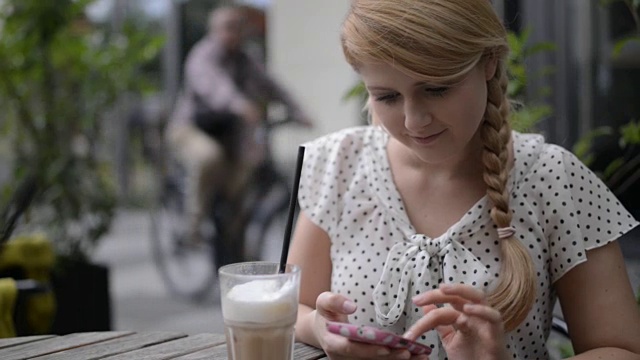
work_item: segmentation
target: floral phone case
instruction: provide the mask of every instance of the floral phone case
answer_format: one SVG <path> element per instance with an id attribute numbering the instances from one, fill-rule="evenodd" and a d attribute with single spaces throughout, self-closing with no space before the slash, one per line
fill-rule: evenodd
<path id="1" fill-rule="evenodd" d="M 409 350 L 412 355 L 431 354 L 431 348 L 425 345 L 409 340 L 397 335 L 374 327 L 337 322 L 327 322 L 326 327 L 329 332 L 349 338 L 350 340 L 378 345 L 386 346 L 390 348 L 403 348 Z"/>

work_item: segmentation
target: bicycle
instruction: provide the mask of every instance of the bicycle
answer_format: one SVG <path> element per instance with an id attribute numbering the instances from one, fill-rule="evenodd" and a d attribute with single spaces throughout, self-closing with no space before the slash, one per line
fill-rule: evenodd
<path id="1" fill-rule="evenodd" d="M 256 136 L 264 143 L 265 153 L 263 162 L 255 169 L 243 191 L 242 200 L 239 204 L 232 203 L 221 194 L 216 194 L 211 202 L 213 204 L 204 227 L 205 231 L 205 241 L 194 244 L 187 236 L 188 232 L 185 210 L 185 180 L 184 171 L 176 161 L 171 160 L 165 165 L 159 165 L 162 182 L 159 196 L 156 204 L 151 212 L 151 242 L 153 259 L 164 283 L 171 294 L 195 302 L 201 302 L 210 297 L 216 288 L 217 270 L 223 265 L 241 261 L 261 259 L 268 239 L 281 239 L 284 233 L 285 223 L 291 191 L 289 178 L 281 173 L 274 161 L 271 150 L 271 134 L 273 130 L 283 125 L 291 123 L 292 119 L 287 118 L 283 120 L 266 122 Z M 229 226 L 235 220 L 236 227 Z"/>

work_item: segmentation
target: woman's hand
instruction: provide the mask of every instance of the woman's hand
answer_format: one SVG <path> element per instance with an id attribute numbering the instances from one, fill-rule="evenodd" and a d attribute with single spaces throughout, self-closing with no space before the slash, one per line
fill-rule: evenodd
<path id="1" fill-rule="evenodd" d="M 420 360 L 429 359 L 425 356 L 413 356 L 406 350 L 393 350 L 383 346 L 373 345 L 352 341 L 342 336 L 330 333 L 326 330 L 326 321 L 348 322 L 348 315 L 354 313 L 357 307 L 355 303 L 341 295 L 328 292 L 323 292 L 317 297 L 313 325 L 313 331 L 322 348 L 330 359 L 335 360 L 358 359 L 383 359 L 387 360 L 404 359 Z"/>
<path id="2" fill-rule="evenodd" d="M 423 293 L 413 298 L 415 305 L 422 306 L 425 315 L 412 326 L 404 336 L 409 339 L 414 340 L 424 333 L 435 328 L 438 332 L 445 350 L 449 359 L 454 360 L 474 359 L 479 360 L 504 360 L 510 358 L 505 346 L 505 337 L 501 314 L 487 304 L 485 294 L 480 290 L 467 285 L 459 284 L 442 284 L 439 289 Z M 446 303 L 452 306 L 437 307 L 437 305 Z"/>

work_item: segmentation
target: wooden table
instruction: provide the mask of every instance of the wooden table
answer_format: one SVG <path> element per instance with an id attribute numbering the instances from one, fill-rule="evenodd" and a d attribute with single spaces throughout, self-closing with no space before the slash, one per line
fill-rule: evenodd
<path id="1" fill-rule="evenodd" d="M 227 354 L 224 334 L 207 334 L 187 335 L 179 333 L 154 332 L 111 331 L 107 332 L 79 333 L 62 336 L 48 335 L 0 339 L 0 360 L 16 360 L 37 358 L 41 360 L 88 360 L 93 359 L 126 360 L 134 359 L 154 360 L 167 359 L 196 360 L 227 359 Z M 322 351 L 304 344 L 296 343 L 295 348 L 294 359 L 306 360 L 327 359 Z"/>

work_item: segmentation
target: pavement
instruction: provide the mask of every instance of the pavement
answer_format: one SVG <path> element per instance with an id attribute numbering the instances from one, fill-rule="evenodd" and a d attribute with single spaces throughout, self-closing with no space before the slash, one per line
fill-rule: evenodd
<path id="1" fill-rule="evenodd" d="M 223 324 L 218 299 L 212 298 L 200 303 L 194 303 L 171 296 L 165 287 L 152 259 L 150 234 L 150 214 L 142 210 L 119 210 L 110 233 L 101 242 L 93 258 L 98 262 L 109 265 L 112 302 L 113 329 L 118 330 L 182 332 L 188 334 L 210 332 L 223 333 Z M 635 291 L 640 290 L 640 227 L 634 231 L 634 235 L 621 243 L 625 255 L 628 272 Z M 268 260 L 273 260 L 273 254 L 267 254 Z"/>
<path id="2" fill-rule="evenodd" d="M 111 231 L 101 242 L 93 258 L 98 262 L 109 265 L 110 271 L 110 287 L 112 299 L 113 330 L 160 331 L 182 332 L 188 334 L 211 332 L 220 333 L 224 331 L 219 303 L 214 298 L 200 303 L 194 303 L 173 297 L 165 287 L 152 259 L 150 232 L 151 221 L 149 212 L 144 211 L 120 210 L 117 215 Z"/>

